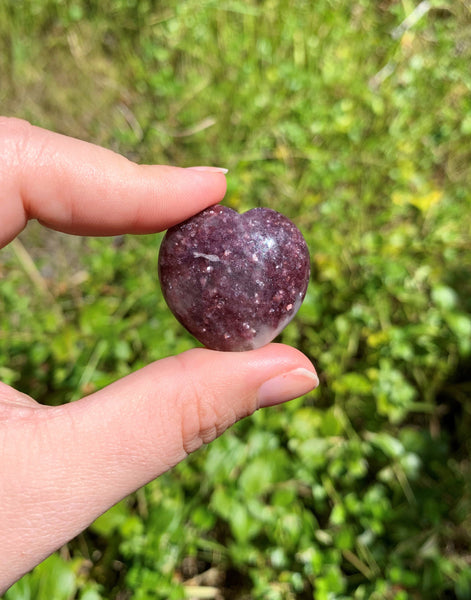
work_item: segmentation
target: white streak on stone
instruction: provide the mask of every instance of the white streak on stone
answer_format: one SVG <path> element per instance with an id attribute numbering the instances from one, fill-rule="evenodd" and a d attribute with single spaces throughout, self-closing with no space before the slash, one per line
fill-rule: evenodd
<path id="1" fill-rule="evenodd" d="M 220 262 L 220 258 L 216 255 L 210 254 L 206 254 L 198 252 L 193 252 L 194 259 L 195 258 L 204 258 L 212 262 Z"/>

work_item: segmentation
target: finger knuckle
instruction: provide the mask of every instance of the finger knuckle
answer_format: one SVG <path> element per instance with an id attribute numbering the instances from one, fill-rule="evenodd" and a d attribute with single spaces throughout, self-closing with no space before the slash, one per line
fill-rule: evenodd
<path id="1" fill-rule="evenodd" d="M 211 385 L 200 378 L 195 378 L 194 373 L 188 366 L 183 355 L 178 358 L 180 364 L 181 382 L 179 396 L 177 401 L 181 416 L 181 434 L 182 446 L 186 454 L 193 452 L 203 445 L 212 441 L 236 421 L 236 416 L 226 403 L 220 401 L 217 386 Z"/>

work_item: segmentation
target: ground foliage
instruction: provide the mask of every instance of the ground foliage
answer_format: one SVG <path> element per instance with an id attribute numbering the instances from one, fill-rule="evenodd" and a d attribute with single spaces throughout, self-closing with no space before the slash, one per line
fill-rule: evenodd
<path id="1" fill-rule="evenodd" d="M 471 8 L 468 0 L 353 0 L 4 0 L 0 5 L 0 110 L 47 127 L 110 147 L 140 162 L 221 165 L 229 168 L 227 204 L 242 211 L 255 206 L 271 206 L 292 217 L 306 236 L 312 255 L 312 278 L 305 304 L 281 338 L 312 356 L 322 378 L 319 390 L 284 407 L 258 413 L 166 475 L 110 510 L 85 532 L 8 591 L 6 600 L 237 598 L 329 600 L 471 598 L 471 486 L 470 482 L 471 368 L 471 70 Z M 195 343 L 175 322 L 160 296 L 155 276 L 159 236 L 82 239 L 47 233 L 33 225 L 0 255 L 0 377 L 48 404 L 74 400 L 155 359 L 191 348 Z M 416 23 L 403 20 L 419 6 L 427 10 Z"/>

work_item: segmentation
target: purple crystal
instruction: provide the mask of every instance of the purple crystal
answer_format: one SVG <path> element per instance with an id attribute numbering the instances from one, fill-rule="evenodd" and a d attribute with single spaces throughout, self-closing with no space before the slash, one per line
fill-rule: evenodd
<path id="1" fill-rule="evenodd" d="M 159 276 L 165 300 L 176 317 L 203 345 L 214 350 L 240 351 L 258 348 L 273 340 L 292 319 L 300 307 L 305 296 L 310 274 L 310 260 L 307 245 L 301 233 L 289 219 L 272 209 L 256 208 L 242 214 L 221 205 L 215 205 L 167 231 L 160 248 L 159 261 Z"/>

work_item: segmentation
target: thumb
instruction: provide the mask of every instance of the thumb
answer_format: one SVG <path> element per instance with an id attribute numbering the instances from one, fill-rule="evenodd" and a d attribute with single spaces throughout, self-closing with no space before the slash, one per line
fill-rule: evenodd
<path id="1" fill-rule="evenodd" d="M 18 462 L 18 446 L 31 435 L 34 452 L 16 473 L 12 494 L 22 498 L 28 489 L 28 503 L 14 519 L 7 514 L 5 520 L 25 529 L 24 539 L 3 550 L 2 555 L 30 560 L 27 570 L 88 526 L 95 518 L 121 499 L 175 465 L 203 444 L 211 441 L 238 420 L 265 406 L 277 404 L 297 397 L 317 387 L 318 381 L 314 368 L 308 359 L 297 350 L 283 345 L 272 344 L 258 350 L 238 353 L 224 353 L 203 349 L 197 349 L 153 363 L 98 392 L 72 404 L 36 411 L 41 418 L 26 419 L 16 441 L 12 433 L 7 437 L 11 446 L 8 461 Z M 15 512 L 15 499 L 5 507 Z M 46 539 L 37 533 L 45 532 Z M 28 530 L 34 533 L 29 540 Z"/>
<path id="2" fill-rule="evenodd" d="M 244 353 L 224 353 L 199 348 L 154 363 L 77 403 L 63 407 L 74 424 L 75 436 L 80 426 L 81 445 L 89 457 L 101 456 L 107 469 L 115 462 L 117 476 L 113 488 L 121 487 L 121 495 L 129 493 L 174 466 L 203 444 L 211 442 L 237 421 L 260 408 L 293 399 L 313 389 L 318 383 L 317 374 L 308 359 L 295 349 L 277 343 L 258 350 Z M 78 439 L 72 443 L 77 448 Z M 101 472 L 100 479 L 107 474 Z"/>

